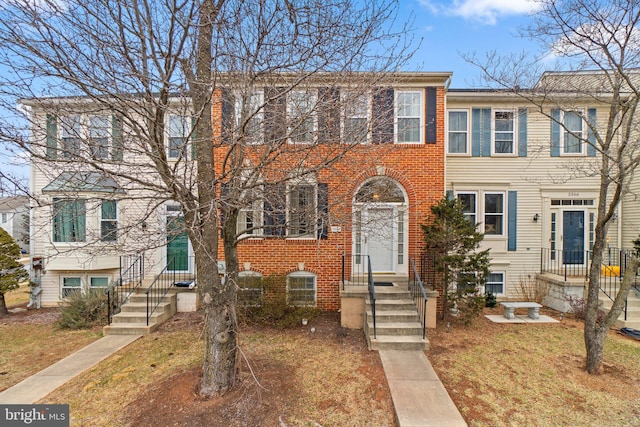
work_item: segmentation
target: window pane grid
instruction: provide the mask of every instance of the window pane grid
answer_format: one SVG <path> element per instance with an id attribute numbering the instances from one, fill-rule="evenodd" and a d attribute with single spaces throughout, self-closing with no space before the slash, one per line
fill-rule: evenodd
<path id="1" fill-rule="evenodd" d="M 400 92 L 397 96 L 397 141 L 401 143 L 412 142 L 421 142 L 421 128 L 420 124 L 421 114 L 421 94 L 418 92 Z"/>
<path id="2" fill-rule="evenodd" d="M 288 278 L 288 291 L 287 296 L 289 305 L 302 306 L 315 306 L 315 283 L 316 281 L 314 276 L 307 275 L 301 276 L 290 276 Z"/>
<path id="3" fill-rule="evenodd" d="M 497 111 L 493 114 L 495 119 L 494 124 L 495 128 L 494 137 L 495 146 L 494 147 L 494 152 L 498 154 L 512 154 L 514 151 L 514 113 L 510 111 Z"/>
<path id="4" fill-rule="evenodd" d="M 501 193 L 485 193 L 484 198 L 485 203 L 484 204 L 485 218 L 484 222 L 485 234 L 492 235 L 503 235 L 504 209 L 504 195 Z"/>

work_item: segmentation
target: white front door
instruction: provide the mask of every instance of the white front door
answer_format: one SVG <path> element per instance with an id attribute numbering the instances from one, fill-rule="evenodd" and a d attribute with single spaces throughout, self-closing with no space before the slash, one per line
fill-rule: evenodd
<path id="1" fill-rule="evenodd" d="M 378 208 L 369 208 L 366 212 L 365 234 L 367 253 L 370 256 L 372 272 L 395 272 L 394 259 L 394 250 L 397 244 L 397 238 L 394 228 L 395 209 L 391 207 L 382 207 Z"/>

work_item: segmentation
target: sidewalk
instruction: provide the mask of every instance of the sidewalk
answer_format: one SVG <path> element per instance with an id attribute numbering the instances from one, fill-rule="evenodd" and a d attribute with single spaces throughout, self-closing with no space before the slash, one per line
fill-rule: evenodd
<path id="1" fill-rule="evenodd" d="M 380 350 L 379 353 L 391 393 L 396 413 L 397 420 L 400 427 L 425 427 L 429 426 L 456 427 L 467 427 L 466 423 L 433 369 L 423 351 L 384 350 Z"/>
<path id="2" fill-rule="evenodd" d="M 108 335 L 98 340 L 17 384 L 0 393 L 0 404 L 33 404 L 46 396 L 51 392 L 76 376 L 95 365 L 109 356 L 141 337 L 140 335 Z"/>

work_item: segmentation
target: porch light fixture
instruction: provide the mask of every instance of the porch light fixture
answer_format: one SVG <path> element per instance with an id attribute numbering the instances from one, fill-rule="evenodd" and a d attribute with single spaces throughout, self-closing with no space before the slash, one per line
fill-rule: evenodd
<path id="1" fill-rule="evenodd" d="M 533 217 L 533 222 L 536 222 L 537 223 L 540 217 L 538 213 L 536 213 Z"/>

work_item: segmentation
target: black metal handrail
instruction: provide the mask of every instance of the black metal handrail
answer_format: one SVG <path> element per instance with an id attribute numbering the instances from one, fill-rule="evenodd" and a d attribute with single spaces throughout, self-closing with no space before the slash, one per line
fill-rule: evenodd
<path id="1" fill-rule="evenodd" d="M 636 255 L 627 250 L 620 250 L 612 248 L 608 248 L 604 255 L 600 271 L 600 291 L 613 302 L 616 298 L 623 278 L 628 268 L 629 261 L 629 257 Z M 632 283 L 630 291 L 640 292 L 640 284 L 638 271 L 636 270 L 634 278 L 634 283 Z M 624 317 L 624 321 L 628 320 L 628 295 L 623 309 Z"/>
<path id="2" fill-rule="evenodd" d="M 416 306 L 416 308 L 419 314 L 422 326 L 423 339 L 426 339 L 426 319 L 428 298 L 421 279 L 415 265 L 414 259 L 411 256 L 409 259 L 411 268 L 409 274 L 408 288 Z"/>
<path id="3" fill-rule="evenodd" d="M 366 256 L 367 260 L 368 268 L 368 275 L 367 273 L 368 281 L 368 287 L 370 303 L 372 311 L 372 316 L 374 335 L 374 339 L 378 338 L 377 337 L 376 332 L 376 303 L 375 284 L 373 278 L 372 270 L 371 265 L 371 261 L 369 256 Z"/>
<path id="4" fill-rule="evenodd" d="M 118 278 L 113 281 L 107 288 L 105 292 L 107 296 L 107 322 L 110 326 L 113 316 L 119 312 L 121 307 L 129 298 L 132 293 L 141 286 L 144 276 L 144 253 L 131 256 L 120 256 L 120 274 Z"/>
<path id="5" fill-rule="evenodd" d="M 195 287 L 195 257 L 179 256 L 170 259 L 167 264 L 156 277 L 145 291 L 146 299 L 146 317 L 147 327 L 149 324 L 150 318 L 173 286 L 183 286 L 188 287 L 192 282 Z"/>
<path id="6" fill-rule="evenodd" d="M 343 289 L 344 291 L 345 284 L 356 286 L 365 286 L 368 284 L 370 269 L 370 259 L 368 255 L 352 255 L 350 256 L 343 253 L 342 257 L 341 280 Z"/>
<path id="7" fill-rule="evenodd" d="M 568 277 L 582 277 L 586 278 L 588 275 L 589 267 L 592 257 L 591 251 L 581 250 L 553 250 L 546 248 L 542 248 L 541 253 L 541 264 L 540 269 L 541 273 L 549 273 L 564 276 L 565 282 Z"/>

